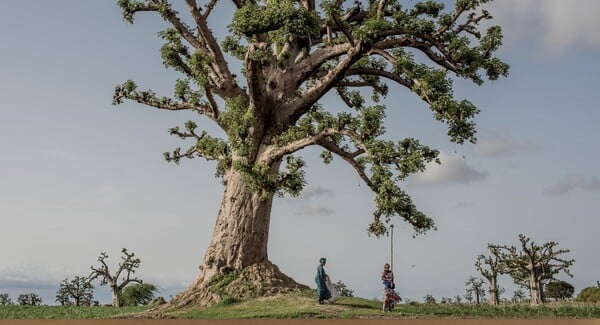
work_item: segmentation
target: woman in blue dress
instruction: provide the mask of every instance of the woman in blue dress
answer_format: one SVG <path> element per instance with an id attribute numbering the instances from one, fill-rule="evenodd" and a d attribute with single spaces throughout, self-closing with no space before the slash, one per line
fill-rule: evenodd
<path id="1" fill-rule="evenodd" d="M 319 304 L 323 304 L 325 299 L 326 300 L 331 298 L 331 294 L 326 285 L 327 274 L 325 273 L 324 266 L 326 263 L 326 258 L 321 257 L 319 261 L 319 264 L 317 268 L 317 272 L 315 280 L 317 286 L 318 300 Z"/>

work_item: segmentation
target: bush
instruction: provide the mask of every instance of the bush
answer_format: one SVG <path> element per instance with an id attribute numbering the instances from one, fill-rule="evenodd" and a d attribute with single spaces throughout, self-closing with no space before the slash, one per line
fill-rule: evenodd
<path id="1" fill-rule="evenodd" d="M 591 302 L 596 303 L 600 302 L 600 287 L 587 287 L 580 292 L 576 299 L 576 301 L 581 302 Z"/>
<path id="2" fill-rule="evenodd" d="M 4 293 L 0 294 L 0 306 L 10 305 L 14 304 L 13 303 L 11 299 L 7 293 Z"/>
<path id="3" fill-rule="evenodd" d="M 119 306 L 140 306 L 147 305 L 154 297 L 154 292 L 158 290 L 154 285 L 147 283 L 143 283 L 139 284 L 135 284 L 131 285 L 125 287 L 119 297 Z"/>
<path id="4" fill-rule="evenodd" d="M 555 299 L 560 300 L 564 300 L 573 296 L 574 292 L 574 287 L 570 283 L 563 281 L 554 281 L 547 284 L 545 288 L 546 297 Z"/>

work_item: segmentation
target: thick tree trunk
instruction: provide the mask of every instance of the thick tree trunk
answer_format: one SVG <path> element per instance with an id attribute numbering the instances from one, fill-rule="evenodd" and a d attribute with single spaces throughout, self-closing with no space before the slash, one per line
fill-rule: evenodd
<path id="1" fill-rule="evenodd" d="M 247 186 L 242 174 L 236 171 L 231 171 L 227 178 L 226 189 L 221 203 L 211 241 L 207 249 L 199 274 L 187 290 L 181 293 L 171 302 L 169 307 L 182 306 L 193 304 L 200 306 L 209 306 L 222 300 L 225 295 L 241 299 L 252 296 L 295 290 L 308 287 L 299 284 L 289 277 L 279 271 L 278 267 L 269 261 L 267 251 L 272 200 L 271 196 L 266 198 L 254 192 Z"/>
<path id="2" fill-rule="evenodd" d="M 490 288 L 489 292 L 490 296 L 489 303 L 491 305 L 498 305 L 499 303 L 499 296 L 498 292 L 497 279 L 493 277 L 489 279 L 490 281 Z"/>
<path id="3" fill-rule="evenodd" d="M 120 307 L 119 303 L 119 299 L 118 290 L 116 287 L 116 285 L 111 285 L 112 302 L 112 306 L 115 307 Z"/>
<path id="4" fill-rule="evenodd" d="M 531 274 L 529 279 L 530 287 L 530 297 L 531 299 L 530 304 L 536 306 L 534 305 L 538 305 L 542 303 L 541 298 L 541 289 L 538 284 L 538 282 L 533 274 Z"/>

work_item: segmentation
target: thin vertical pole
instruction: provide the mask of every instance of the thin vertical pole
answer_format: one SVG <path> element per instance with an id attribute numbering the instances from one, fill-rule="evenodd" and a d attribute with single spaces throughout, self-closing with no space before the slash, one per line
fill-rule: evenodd
<path id="1" fill-rule="evenodd" d="M 393 260 L 394 256 L 393 251 L 393 237 L 394 231 L 393 233 L 394 227 L 393 223 L 391 226 L 390 224 L 391 232 L 390 249 L 391 250 L 390 261 L 390 266 L 392 272 L 393 270 Z"/>

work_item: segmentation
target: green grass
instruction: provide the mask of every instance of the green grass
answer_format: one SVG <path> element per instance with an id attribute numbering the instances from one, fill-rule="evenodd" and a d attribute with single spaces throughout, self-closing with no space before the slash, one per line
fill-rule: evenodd
<path id="1" fill-rule="evenodd" d="M 205 319 L 266 318 L 425 318 L 600 318 L 600 305 L 586 305 L 573 303 L 557 305 L 548 305 L 533 307 L 526 305 L 512 305 L 498 306 L 454 304 L 400 304 L 391 312 L 381 312 L 381 301 L 344 297 L 334 304 L 320 305 L 316 303 L 316 292 L 305 292 L 304 293 L 273 297 L 258 298 L 226 305 L 222 304 L 203 309 L 196 309 L 192 308 L 171 313 L 170 315 L 179 318 Z"/>
<path id="2" fill-rule="evenodd" d="M 414 303 L 397 305 L 393 312 L 381 312 L 381 301 L 344 297 L 334 304 L 320 305 L 316 303 L 316 294 L 313 290 L 306 292 L 238 301 L 229 298 L 212 307 L 201 309 L 191 308 L 163 313 L 168 317 L 191 319 L 230 319 L 265 318 L 337 318 L 341 319 L 360 318 L 422 318 L 426 319 L 437 318 L 600 318 L 600 304 L 561 303 L 532 307 L 525 305 L 506 305 L 500 306 L 448 304 L 426 304 Z M 147 307 L 70 307 L 48 306 L 23 307 L 17 306 L 0 306 L 0 319 L 13 318 L 124 318 L 144 316 Z"/>
<path id="3" fill-rule="evenodd" d="M 109 318 L 117 316 L 124 316 L 132 314 L 136 314 L 147 310 L 147 307 L 122 307 L 118 308 L 108 307 L 85 307 L 63 306 L 0 306 L 0 319 L 80 319 L 103 318 Z"/>

